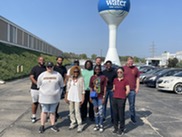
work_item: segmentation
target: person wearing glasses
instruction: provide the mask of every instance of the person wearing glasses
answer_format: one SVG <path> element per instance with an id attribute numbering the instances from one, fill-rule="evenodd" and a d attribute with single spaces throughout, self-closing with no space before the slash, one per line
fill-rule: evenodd
<path id="1" fill-rule="evenodd" d="M 123 135 L 124 134 L 125 122 L 125 105 L 126 99 L 130 91 L 129 83 L 128 82 L 123 76 L 124 69 L 121 67 L 120 66 L 117 70 L 117 78 L 114 79 L 113 84 L 113 100 L 112 104 L 113 108 L 113 115 L 114 125 L 114 129 L 113 134 Z M 118 123 L 120 123 L 120 125 L 118 128 Z"/>
<path id="2" fill-rule="evenodd" d="M 42 108 L 41 117 L 41 126 L 39 129 L 39 133 L 43 133 L 45 130 L 45 128 L 44 128 L 48 113 L 50 117 L 51 126 L 52 124 L 51 130 L 55 131 L 53 132 L 58 132 L 59 130 L 57 126 L 55 124 L 55 113 L 57 105 L 60 100 L 60 96 L 62 92 L 62 88 L 64 87 L 63 77 L 62 79 L 61 73 L 60 75 L 59 72 L 54 71 L 53 68 L 54 64 L 52 62 L 48 62 L 46 65 L 46 71 L 42 73 L 38 76 L 37 85 L 37 86 L 39 89 L 39 103 L 40 103 Z"/>
<path id="3" fill-rule="evenodd" d="M 78 134 L 80 131 L 81 133 L 83 129 L 81 116 L 80 109 L 80 108 L 83 103 L 85 98 L 84 81 L 83 77 L 81 75 L 81 71 L 79 66 L 73 66 L 70 70 L 70 77 L 68 78 L 66 91 L 65 102 L 69 104 L 69 113 L 71 122 L 69 128 L 71 130 L 78 126 L 77 130 Z"/>

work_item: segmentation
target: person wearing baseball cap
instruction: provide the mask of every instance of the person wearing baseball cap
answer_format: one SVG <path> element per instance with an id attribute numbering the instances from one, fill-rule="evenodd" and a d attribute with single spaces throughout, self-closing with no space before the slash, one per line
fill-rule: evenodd
<path id="1" fill-rule="evenodd" d="M 46 71 L 40 74 L 37 81 L 37 86 L 39 89 L 39 103 L 40 103 L 42 108 L 41 117 L 41 125 L 39 129 L 39 133 L 43 133 L 45 130 L 44 126 L 46 121 L 47 116 L 49 113 L 50 117 L 50 121 L 52 126 L 51 129 L 52 130 L 55 132 L 58 132 L 59 130 L 57 126 L 55 124 L 55 113 L 57 105 L 60 100 L 60 96 L 62 92 L 62 89 L 64 86 L 63 78 L 62 77 L 60 73 L 53 70 L 54 64 L 51 62 L 47 62 L 46 67 Z"/>

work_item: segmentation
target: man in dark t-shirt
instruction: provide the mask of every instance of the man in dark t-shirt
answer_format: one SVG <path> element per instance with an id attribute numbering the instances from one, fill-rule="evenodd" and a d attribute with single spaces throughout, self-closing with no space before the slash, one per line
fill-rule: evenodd
<path id="1" fill-rule="evenodd" d="M 64 58 L 60 56 L 59 55 L 56 59 L 57 63 L 54 67 L 54 71 L 55 71 L 59 72 L 62 76 L 64 81 L 64 85 L 66 85 L 66 77 L 67 71 L 66 67 L 62 65 L 62 64 L 64 60 Z M 56 114 L 55 112 L 56 116 L 56 121 L 59 117 L 58 110 L 59 106 L 59 102 L 58 105 L 56 109 Z M 64 86 L 62 93 L 60 98 L 64 98 L 66 87 Z"/>
<path id="2" fill-rule="evenodd" d="M 67 71 L 66 67 L 62 65 L 62 64 L 64 60 L 64 58 L 60 56 L 59 55 L 56 59 L 57 63 L 54 67 L 54 71 L 56 71 L 60 73 L 62 75 L 63 79 L 64 80 L 65 80 L 67 72 Z"/>
<path id="3" fill-rule="evenodd" d="M 39 95 L 39 91 L 37 87 L 37 79 L 40 74 L 45 71 L 46 71 L 46 68 L 44 64 L 45 62 L 44 63 L 44 59 L 43 57 L 39 57 L 38 60 L 38 65 L 34 66 L 31 71 L 30 74 L 30 79 L 32 83 L 31 85 L 31 89 L 30 91 L 32 99 L 32 118 L 31 116 L 32 123 L 35 123 L 36 121 L 36 114 L 38 106 L 39 102 L 38 104 Z"/>
<path id="4" fill-rule="evenodd" d="M 107 87 L 105 100 L 104 109 L 104 121 L 106 117 L 107 107 L 107 103 L 109 98 L 110 104 L 110 109 L 111 121 L 113 124 L 113 110 L 112 105 L 113 93 L 112 88 L 113 90 L 113 81 L 115 77 L 116 79 L 117 75 L 116 70 L 112 67 L 112 63 L 109 59 L 108 61 L 106 61 L 105 65 L 106 69 L 103 71 L 103 76 L 104 74 L 107 78 Z"/>

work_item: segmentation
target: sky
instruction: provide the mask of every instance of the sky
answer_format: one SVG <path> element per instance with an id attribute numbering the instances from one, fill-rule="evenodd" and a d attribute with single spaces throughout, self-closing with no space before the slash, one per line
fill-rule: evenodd
<path id="1" fill-rule="evenodd" d="M 109 32 L 108 27 L 99 14 L 98 9 L 98 0 L 0 0 L 0 15 L 18 25 L 42 39 L 46 41 L 64 52 L 72 52 L 78 54 L 85 54 L 89 57 L 93 54 L 105 57 L 108 49 Z M 172 53 L 175 53 L 182 50 L 182 18 L 180 14 L 182 13 L 182 0 L 130 0 L 131 4 L 130 10 L 128 14 L 118 27 L 117 34 L 117 49 L 119 56 L 128 56 L 126 55 L 141 57 L 148 57 L 160 55 L 165 51 Z"/>

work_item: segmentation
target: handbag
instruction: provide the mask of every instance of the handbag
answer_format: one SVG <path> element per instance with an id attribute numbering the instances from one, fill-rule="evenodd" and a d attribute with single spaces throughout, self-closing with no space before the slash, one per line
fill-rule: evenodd
<path id="1" fill-rule="evenodd" d="M 98 95 L 96 91 L 91 91 L 90 94 L 90 98 L 95 99 L 93 98 L 97 98 Z"/>

